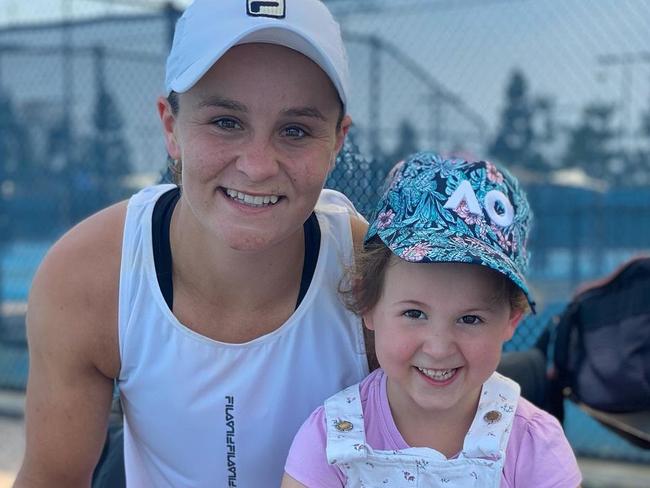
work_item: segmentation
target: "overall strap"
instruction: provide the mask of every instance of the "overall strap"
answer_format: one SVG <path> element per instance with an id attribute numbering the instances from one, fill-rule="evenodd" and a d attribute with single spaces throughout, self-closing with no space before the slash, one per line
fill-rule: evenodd
<path id="1" fill-rule="evenodd" d="M 364 420 L 360 395 L 359 384 L 355 384 L 343 390 L 326 400 L 324 405 L 326 421 L 327 439 L 327 456 L 329 464 L 337 464 L 362 458 L 366 456 L 366 444 Z"/>
<path id="2" fill-rule="evenodd" d="M 520 395 L 520 386 L 515 382 L 495 372 L 483 385 L 476 415 L 466 436 L 461 456 L 467 458 L 478 458 L 499 459 L 505 457 L 505 452 L 514 419 L 515 413 Z"/>

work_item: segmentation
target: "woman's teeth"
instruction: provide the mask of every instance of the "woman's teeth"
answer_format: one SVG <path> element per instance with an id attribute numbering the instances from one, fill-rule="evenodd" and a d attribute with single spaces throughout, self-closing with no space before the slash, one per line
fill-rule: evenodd
<path id="1" fill-rule="evenodd" d="M 429 369 L 417 367 L 417 369 L 421 372 L 426 376 L 434 380 L 439 381 L 443 381 L 449 379 L 454 375 L 458 368 L 441 370 Z"/>
<path id="2" fill-rule="evenodd" d="M 225 193 L 231 198 L 241 203 L 253 206 L 259 206 L 272 205 L 278 202 L 279 198 L 277 195 L 266 195 L 262 196 L 256 195 L 250 195 L 236 190 L 230 189 L 225 189 Z"/>

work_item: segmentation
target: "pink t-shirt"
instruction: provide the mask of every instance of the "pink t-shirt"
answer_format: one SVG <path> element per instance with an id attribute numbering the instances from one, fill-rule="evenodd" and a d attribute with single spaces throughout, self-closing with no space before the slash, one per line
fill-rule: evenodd
<path id="1" fill-rule="evenodd" d="M 579 486 L 582 479 L 575 456 L 557 419 L 524 399 L 520 398 L 515 415 L 513 427 L 506 451 L 506 462 L 502 473 L 501 486 L 511 488 L 574 488 Z M 328 464 L 326 453 L 327 438 L 324 407 L 321 406 L 305 421 L 294 439 L 284 470 L 296 480 L 311 488 L 340 487 L 345 485 L 346 477 L 337 466 Z M 360 392 L 365 421 L 366 441 L 374 450 L 399 450 L 409 448 L 395 425 L 387 399 L 385 374 L 380 368 L 361 381 Z"/>

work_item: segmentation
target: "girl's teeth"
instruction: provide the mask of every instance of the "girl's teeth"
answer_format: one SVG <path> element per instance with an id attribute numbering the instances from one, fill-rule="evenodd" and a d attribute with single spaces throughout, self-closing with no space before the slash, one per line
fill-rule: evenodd
<path id="1" fill-rule="evenodd" d="M 454 375 L 458 368 L 442 370 L 438 370 L 422 368 L 418 367 L 417 369 L 425 375 L 430 378 L 438 381 L 442 381 L 446 380 L 450 378 Z"/>

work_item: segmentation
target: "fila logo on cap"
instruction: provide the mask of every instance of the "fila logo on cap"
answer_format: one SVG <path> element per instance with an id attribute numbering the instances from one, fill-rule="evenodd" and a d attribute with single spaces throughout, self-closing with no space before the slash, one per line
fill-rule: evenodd
<path id="1" fill-rule="evenodd" d="M 247 14 L 250 16 L 255 16 L 277 18 L 284 18 L 286 14 L 286 0 L 267 1 L 247 0 Z"/>

